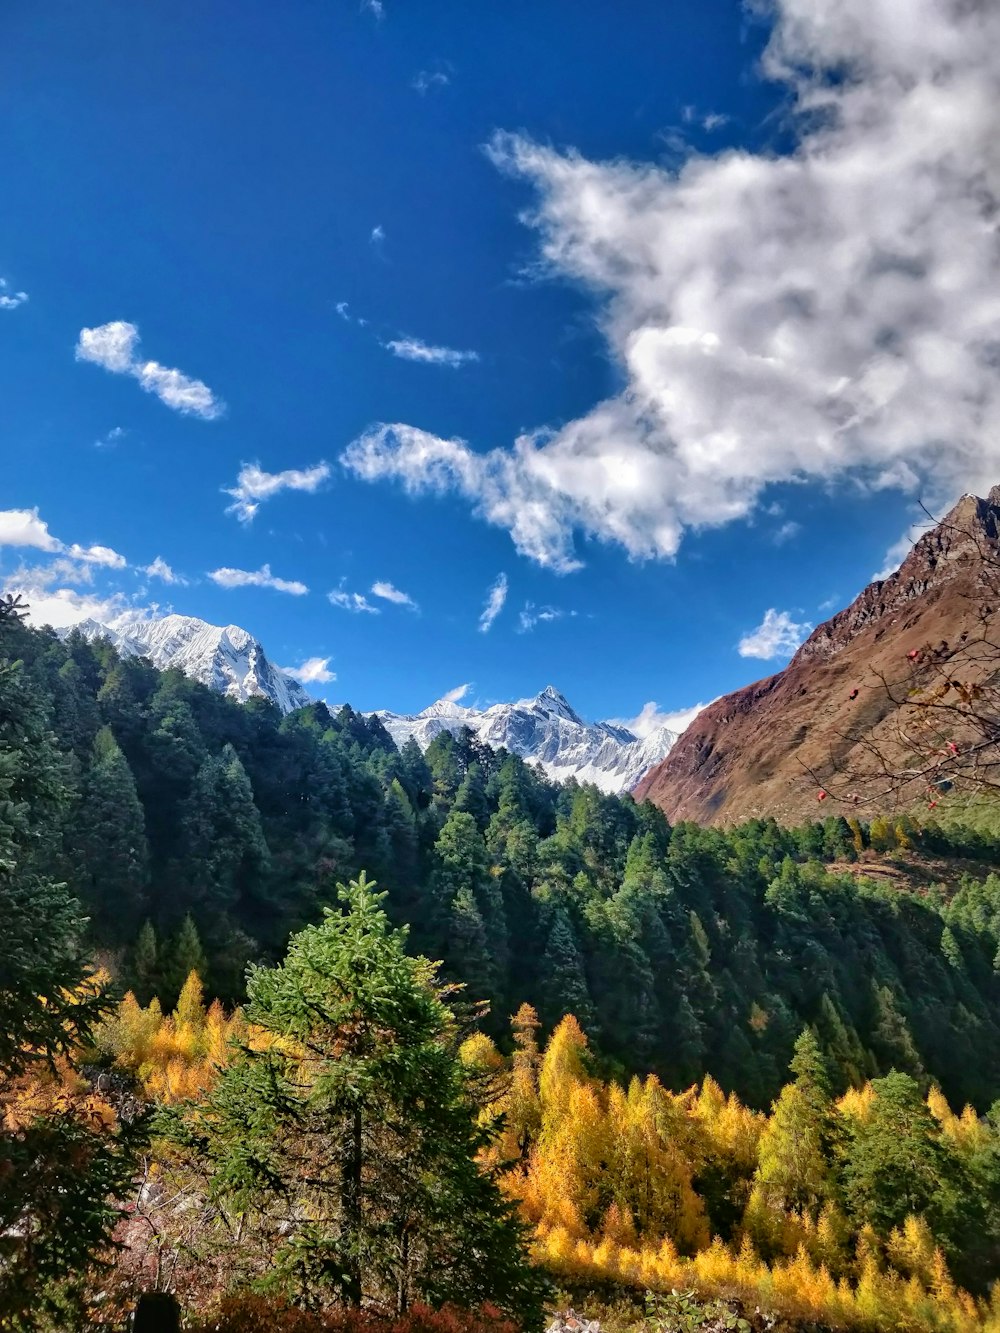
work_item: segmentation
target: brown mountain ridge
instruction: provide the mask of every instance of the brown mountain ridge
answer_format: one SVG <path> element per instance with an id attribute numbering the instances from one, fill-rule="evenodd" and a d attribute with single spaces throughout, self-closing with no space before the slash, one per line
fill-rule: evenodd
<path id="1" fill-rule="evenodd" d="M 872 773 L 873 767 L 902 762 L 900 717 L 907 665 L 928 646 L 987 642 L 994 609 L 989 597 L 1000 585 L 1000 487 L 994 487 L 986 499 L 965 495 L 937 526 L 921 536 L 894 575 L 870 583 L 850 606 L 816 628 L 783 670 L 716 700 L 694 720 L 662 763 L 647 772 L 634 793 L 636 799 L 651 799 L 672 820 L 727 825 L 749 818 L 771 816 L 787 824 L 829 813 L 845 813 L 850 800 L 842 783 L 834 800 L 837 775 Z M 830 783 L 831 800 L 819 797 Z"/>

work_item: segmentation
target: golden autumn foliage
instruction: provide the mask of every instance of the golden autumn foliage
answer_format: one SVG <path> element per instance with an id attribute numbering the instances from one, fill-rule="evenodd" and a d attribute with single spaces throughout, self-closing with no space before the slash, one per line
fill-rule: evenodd
<path id="1" fill-rule="evenodd" d="M 792 1084 L 786 1088 L 770 1116 L 753 1111 L 710 1079 L 681 1093 L 666 1090 L 654 1076 L 633 1079 L 627 1088 L 595 1078 L 589 1067 L 586 1036 L 574 1018 L 565 1017 L 539 1055 L 534 1013 L 523 1006 L 516 1019 L 518 1036 L 497 1107 L 508 1116 L 500 1138 L 504 1151 L 503 1187 L 534 1228 L 534 1255 L 558 1280 L 575 1287 L 613 1283 L 652 1291 L 693 1290 L 702 1295 L 735 1298 L 783 1315 L 836 1328 L 924 1333 L 1000 1333 L 1000 1296 L 993 1311 L 957 1288 L 925 1219 L 911 1216 L 883 1242 L 869 1227 L 855 1232 L 828 1190 L 823 1156 Z M 987 1132 L 971 1109 L 956 1117 L 936 1089 L 927 1101 L 943 1132 L 971 1153 Z M 869 1085 L 830 1103 L 830 1116 L 845 1125 L 866 1120 L 874 1093 Z M 704 1192 L 714 1183 L 719 1198 L 737 1217 L 729 1244 L 713 1234 Z"/>
<path id="2" fill-rule="evenodd" d="M 577 1287 L 610 1283 L 649 1291 L 692 1290 L 705 1297 L 724 1297 L 838 1330 L 896 1330 L 900 1333 L 1000 1333 L 1000 1283 L 991 1305 L 958 1289 L 927 1219 L 912 1215 L 881 1239 L 871 1227 L 853 1228 L 830 1184 L 820 1141 L 809 1119 L 808 1096 L 789 1083 L 768 1115 L 752 1110 L 710 1078 L 679 1093 L 665 1088 L 655 1076 L 632 1079 L 627 1087 L 595 1076 L 586 1035 L 574 1017 L 565 1016 L 541 1051 L 537 1014 L 525 1004 L 513 1018 L 513 1054 L 504 1057 L 489 1038 L 474 1034 L 462 1046 L 461 1059 L 479 1078 L 484 1119 L 500 1118 L 500 1130 L 483 1157 L 534 1231 L 534 1257 L 561 1282 Z M 168 1102 L 204 1093 L 227 1058 L 232 1039 L 255 1040 L 238 1011 L 228 1016 L 217 1002 L 206 1007 L 199 978 L 192 972 L 172 1014 L 164 1015 L 155 999 L 145 1009 L 129 994 L 97 1033 L 102 1055 L 133 1074 L 150 1100 Z M 927 1110 L 957 1152 L 971 1156 L 989 1146 L 990 1130 L 971 1107 L 956 1115 L 936 1086 L 927 1095 Z M 870 1119 L 876 1093 L 869 1083 L 825 1104 L 834 1132 L 847 1135 Z M 39 1094 L 26 1087 L 21 1101 L 27 1114 Z M 719 1217 L 729 1218 L 726 1241 L 717 1234 Z"/>
<path id="3" fill-rule="evenodd" d="M 211 1087 L 218 1068 L 228 1061 L 231 1041 L 246 1036 L 247 1028 L 239 1009 L 228 1016 L 218 1000 L 205 1007 L 201 980 L 196 972 L 189 973 L 172 1014 L 164 1015 L 156 997 L 144 1008 L 130 991 L 118 1006 L 116 1012 L 99 1027 L 94 1035 L 99 1054 L 134 1075 L 147 1099 L 167 1104 L 200 1095 Z"/>

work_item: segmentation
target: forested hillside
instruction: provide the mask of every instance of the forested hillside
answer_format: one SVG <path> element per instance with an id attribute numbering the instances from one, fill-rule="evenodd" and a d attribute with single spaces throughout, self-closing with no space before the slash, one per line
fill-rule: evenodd
<path id="1" fill-rule="evenodd" d="M 280 957 L 290 933 L 317 919 L 335 883 L 365 868 L 386 890 L 392 919 L 411 924 L 410 948 L 444 961 L 447 971 L 492 1006 L 484 1026 L 498 1038 L 521 1002 L 534 1003 L 548 1031 L 569 1011 L 578 1017 L 609 1072 L 657 1072 L 669 1086 L 681 1087 L 707 1072 L 756 1107 L 780 1091 L 798 1034 L 812 1023 L 830 1063 L 835 1091 L 894 1069 L 938 1080 L 951 1102 L 986 1107 L 1000 1092 L 1000 984 L 995 967 L 1000 939 L 1000 879 L 987 873 L 997 847 L 990 836 L 876 822 L 868 829 L 836 817 L 789 832 L 761 819 L 724 832 L 683 825 L 671 829 L 658 809 L 576 785 L 554 786 L 514 756 L 490 750 L 470 735 L 438 737 L 423 757 L 414 743 L 398 749 L 377 720 L 315 704 L 285 717 L 263 700 L 236 705 L 172 671 L 162 673 L 136 659 L 120 660 L 110 644 L 58 638 L 11 621 L 4 654 L 21 660 L 23 688 L 61 755 L 58 808 L 40 853 L 43 871 L 67 882 L 89 913 L 92 942 L 124 984 L 173 1004 L 191 968 L 201 971 L 210 994 L 237 1001 L 247 961 Z M 857 875 L 856 858 L 902 845 L 910 857 L 963 855 L 967 876 L 950 873 L 949 891 L 902 892 Z"/>

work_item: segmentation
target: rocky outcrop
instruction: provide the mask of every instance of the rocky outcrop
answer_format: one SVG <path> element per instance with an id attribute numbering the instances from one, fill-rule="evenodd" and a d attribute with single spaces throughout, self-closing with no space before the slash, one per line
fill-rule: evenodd
<path id="1" fill-rule="evenodd" d="M 814 630 L 783 671 L 721 698 L 701 712 L 663 761 L 644 777 L 633 794 L 659 804 L 671 819 L 727 824 L 751 817 L 772 816 L 786 822 L 816 817 L 818 788 L 824 774 L 862 770 L 875 751 L 890 758 L 899 742 L 893 724 L 899 693 L 885 686 L 904 677 L 908 654 L 928 644 L 954 644 L 980 631 L 993 614 L 992 593 L 1000 582 L 1000 490 L 997 486 L 986 499 L 965 495 L 938 526 L 921 536 L 894 575 L 868 585 L 851 605 Z"/>

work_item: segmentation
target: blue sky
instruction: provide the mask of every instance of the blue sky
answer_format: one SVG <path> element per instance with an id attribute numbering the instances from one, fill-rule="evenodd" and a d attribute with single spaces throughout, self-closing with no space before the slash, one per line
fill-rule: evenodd
<path id="1" fill-rule="evenodd" d="M 1000 481 L 999 258 L 985 191 L 1000 190 L 992 147 L 1000 44 L 992 12 L 956 14 L 950 0 L 783 0 L 752 17 L 735 0 L 482 6 L 400 0 L 78 5 L 10 0 L 0 23 L 0 381 L 6 461 L 0 519 L 0 574 L 60 621 L 155 605 L 250 629 L 284 667 L 320 659 L 314 693 L 363 708 L 418 709 L 465 682 L 470 703 L 524 696 L 553 681 L 586 717 L 632 717 L 649 701 L 677 710 L 780 668 L 801 635 L 860 590 L 929 504 Z M 485 631 L 481 614 L 497 582 L 507 595 Z"/>

